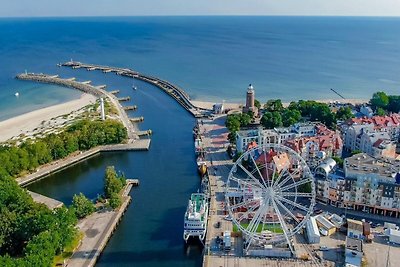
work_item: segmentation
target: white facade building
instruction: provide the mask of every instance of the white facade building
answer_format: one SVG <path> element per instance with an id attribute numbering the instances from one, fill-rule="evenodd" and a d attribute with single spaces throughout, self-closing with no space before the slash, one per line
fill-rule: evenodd
<path id="1" fill-rule="evenodd" d="M 320 242 L 320 235 L 317 223 L 315 217 L 311 216 L 307 222 L 306 225 L 306 232 L 309 244 L 319 244 Z"/>

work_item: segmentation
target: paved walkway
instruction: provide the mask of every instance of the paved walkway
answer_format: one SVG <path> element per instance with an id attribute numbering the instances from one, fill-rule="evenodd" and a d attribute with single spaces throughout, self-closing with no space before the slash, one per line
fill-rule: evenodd
<path id="1" fill-rule="evenodd" d="M 121 206 L 118 210 L 114 211 L 107 209 L 95 213 L 81 220 L 78 224 L 79 230 L 85 234 L 79 247 L 68 261 L 66 266 L 81 267 L 90 267 L 95 266 L 97 260 L 113 233 L 113 232 L 128 206 L 131 200 L 129 193 L 133 183 L 137 180 L 131 180 L 127 184 L 123 192 L 123 202 Z"/>

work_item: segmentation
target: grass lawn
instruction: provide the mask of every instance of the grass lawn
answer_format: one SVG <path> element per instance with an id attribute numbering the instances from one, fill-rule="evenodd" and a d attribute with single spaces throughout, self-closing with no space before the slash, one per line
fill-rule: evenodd
<path id="1" fill-rule="evenodd" d="M 262 223 L 261 225 L 258 225 L 256 232 L 260 234 L 263 229 L 264 231 L 266 230 L 270 231 L 274 233 L 283 233 L 283 231 L 280 225 L 278 224 L 264 224 L 264 228 Z M 233 225 L 233 232 L 239 232 L 239 230 L 237 226 L 235 225 Z M 249 224 L 247 223 L 241 223 L 241 226 L 246 229 L 247 228 Z"/>

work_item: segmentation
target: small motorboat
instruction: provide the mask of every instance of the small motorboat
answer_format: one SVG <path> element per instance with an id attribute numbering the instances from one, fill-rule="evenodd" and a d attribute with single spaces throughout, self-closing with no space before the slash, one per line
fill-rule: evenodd
<path id="1" fill-rule="evenodd" d="M 19 92 L 16 92 L 15 95 L 17 97 L 19 97 Z"/>

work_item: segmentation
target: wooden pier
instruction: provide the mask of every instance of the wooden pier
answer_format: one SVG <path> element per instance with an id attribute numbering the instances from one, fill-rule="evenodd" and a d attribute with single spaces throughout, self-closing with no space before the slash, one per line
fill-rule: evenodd
<path id="1" fill-rule="evenodd" d="M 130 100 L 130 96 L 126 96 L 128 97 L 122 97 L 116 99 L 119 101 L 129 101 Z"/>
<path id="2" fill-rule="evenodd" d="M 144 131 L 137 131 L 136 133 L 139 137 L 144 136 L 148 136 L 152 135 L 152 130 L 148 129 L 150 130 Z"/>
<path id="3" fill-rule="evenodd" d="M 123 109 L 127 111 L 128 110 L 136 110 L 137 108 L 137 106 L 136 105 L 132 105 L 130 106 L 123 106 Z"/>
<path id="4" fill-rule="evenodd" d="M 211 110 L 205 109 L 200 108 L 195 106 L 190 100 L 189 96 L 184 90 L 177 86 L 172 84 L 167 81 L 154 77 L 147 75 L 141 74 L 138 72 L 130 69 L 114 67 L 82 63 L 80 62 L 71 61 L 62 64 L 62 66 L 70 67 L 75 68 L 94 68 L 98 70 L 117 73 L 116 74 L 141 80 L 154 85 L 162 90 L 173 98 L 182 106 L 196 118 L 206 117 L 210 114 Z"/>
<path id="5" fill-rule="evenodd" d="M 130 121 L 135 123 L 138 122 L 143 122 L 144 121 L 144 117 L 142 116 L 140 117 L 138 117 L 130 118 Z"/>

